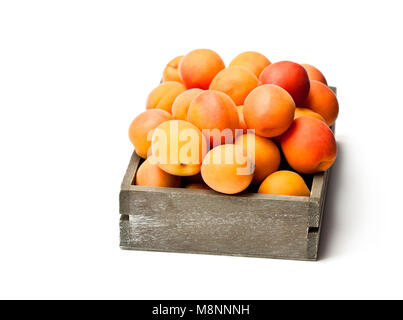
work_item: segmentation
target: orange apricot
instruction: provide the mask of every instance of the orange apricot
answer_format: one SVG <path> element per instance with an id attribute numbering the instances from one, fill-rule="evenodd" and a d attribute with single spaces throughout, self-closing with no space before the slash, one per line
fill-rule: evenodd
<path id="1" fill-rule="evenodd" d="M 220 91 L 225 93 L 232 98 L 236 105 L 242 105 L 244 101 L 247 96 L 252 90 L 258 86 L 258 79 L 252 72 L 245 68 L 240 66 L 233 66 L 222 70 L 218 73 L 212 81 L 209 88 L 212 90 Z"/>
<path id="2" fill-rule="evenodd" d="M 333 91 L 329 87 L 322 83 L 316 80 L 312 80 L 310 90 L 306 100 L 301 103 L 300 107 L 308 108 L 315 112 L 320 114 L 326 121 L 326 123 L 330 126 L 335 122 L 338 116 L 339 110 L 339 106 L 337 98 Z"/>
<path id="3" fill-rule="evenodd" d="M 239 116 L 235 104 L 229 96 L 222 92 L 211 90 L 206 90 L 198 95 L 192 102 L 188 111 L 187 120 L 199 128 L 203 132 L 210 142 L 210 146 L 214 146 L 226 142 L 233 142 L 234 138 L 234 130 L 239 127 Z"/>
<path id="4" fill-rule="evenodd" d="M 171 113 L 173 103 L 177 96 L 186 90 L 186 87 L 182 84 L 178 82 L 174 81 L 168 81 L 164 82 L 154 89 L 152 90 L 147 99 L 146 106 L 147 109 L 161 109 Z"/>
<path id="5" fill-rule="evenodd" d="M 271 64 L 270 60 L 263 55 L 257 52 L 252 51 L 248 51 L 240 54 L 233 59 L 229 65 L 230 66 L 241 66 L 246 68 L 252 72 L 257 77 L 259 77 L 264 68 Z"/>
<path id="6" fill-rule="evenodd" d="M 254 164 L 249 157 L 244 155 L 242 147 L 232 144 L 226 144 L 217 146 L 208 152 L 203 161 L 201 169 L 202 178 L 209 187 L 216 191 L 227 194 L 235 194 L 243 191 L 249 186 L 253 178 Z"/>
<path id="7" fill-rule="evenodd" d="M 171 81 L 182 82 L 182 81 L 179 75 L 179 64 L 183 56 L 178 56 L 171 60 L 166 66 L 163 71 L 163 82 Z"/>
<path id="8" fill-rule="evenodd" d="M 190 89 L 183 92 L 179 95 L 176 98 L 172 106 L 172 114 L 174 118 L 174 119 L 183 120 L 187 120 L 187 114 L 190 104 L 196 96 L 202 92 L 204 91 L 202 89 L 194 88 L 195 89 Z"/>
<path id="9" fill-rule="evenodd" d="M 141 186 L 164 187 L 181 187 L 181 178 L 177 176 L 171 175 L 167 173 L 159 168 L 158 164 L 154 163 L 148 158 L 142 163 L 137 171 L 135 180 L 135 184 Z"/>
<path id="10" fill-rule="evenodd" d="M 183 82 L 187 88 L 195 88 L 208 89 L 211 82 L 218 72 L 219 72 L 226 67 L 221 57 L 215 52 L 211 50 L 207 49 L 197 49 L 190 52 L 182 58 L 179 67 L 179 74 Z"/>
<path id="11" fill-rule="evenodd" d="M 337 144 L 333 133 L 329 127 L 324 122 L 312 117 L 301 117 L 296 119 L 288 130 L 281 136 L 280 141 L 281 147 L 285 157 L 290 166 L 295 170 L 302 173 L 310 174 L 326 170 L 331 167 L 335 160 L 337 155 Z"/>
<path id="12" fill-rule="evenodd" d="M 315 67 L 309 64 L 301 64 L 307 72 L 310 81 L 311 80 L 315 80 L 323 83 L 326 85 L 327 85 L 327 81 L 322 72 Z"/>
<path id="13" fill-rule="evenodd" d="M 278 148 L 274 142 L 267 138 L 260 137 L 253 134 L 247 134 L 240 136 L 236 139 L 235 144 L 242 147 L 245 154 L 249 155 L 255 164 L 255 170 L 253 179 L 253 183 L 259 184 L 268 176 L 272 173 L 278 170 L 281 161 L 281 157 L 280 152 Z"/>
<path id="14" fill-rule="evenodd" d="M 164 122 L 172 119 L 172 116 L 167 112 L 163 110 L 157 109 L 152 109 L 141 113 L 133 120 L 129 128 L 129 137 L 135 148 L 136 152 L 139 156 L 143 158 L 147 158 L 147 153 L 151 146 L 151 136 L 155 128 L 159 125 Z"/>
<path id="15" fill-rule="evenodd" d="M 294 118 L 295 108 L 295 104 L 291 96 L 287 91 L 276 85 L 261 85 L 252 91 L 245 100 L 243 112 L 245 121 L 249 129 L 255 129 L 256 133 L 257 134 L 264 137 L 274 137 L 280 135 L 288 129 Z"/>
<path id="16" fill-rule="evenodd" d="M 170 120 L 159 125 L 154 131 L 152 138 L 152 155 L 156 158 L 161 169 L 170 174 L 180 176 L 193 176 L 200 172 L 200 168 L 203 158 L 207 151 L 207 144 L 201 131 L 195 126 L 189 122 L 182 120 Z"/>
<path id="17" fill-rule="evenodd" d="M 326 123 L 325 119 L 318 113 L 315 112 L 310 109 L 306 108 L 298 108 L 298 106 L 295 110 L 294 120 L 295 119 L 301 117 L 311 117 L 316 118 Z"/>
<path id="18" fill-rule="evenodd" d="M 294 172 L 285 170 L 275 172 L 270 175 L 263 181 L 258 190 L 258 193 L 269 194 L 281 195 L 296 196 L 310 196 L 310 191 L 302 177 L 298 174 Z"/>
<path id="19" fill-rule="evenodd" d="M 263 70 L 259 78 L 262 84 L 272 84 L 277 85 L 281 87 L 287 91 L 292 97 L 294 101 L 297 106 L 303 101 L 305 100 L 309 92 L 310 84 L 308 75 L 305 69 L 300 65 L 296 63 L 288 61 L 281 61 L 270 65 Z"/>

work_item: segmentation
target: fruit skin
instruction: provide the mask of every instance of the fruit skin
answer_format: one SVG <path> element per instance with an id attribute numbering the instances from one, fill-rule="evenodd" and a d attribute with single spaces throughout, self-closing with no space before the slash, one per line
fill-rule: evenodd
<path id="1" fill-rule="evenodd" d="M 163 71 L 163 82 L 172 81 L 181 82 L 182 84 L 182 81 L 179 75 L 179 64 L 183 56 L 178 56 L 171 60 L 166 66 Z"/>
<path id="2" fill-rule="evenodd" d="M 187 120 L 187 114 L 190 104 L 196 96 L 202 92 L 204 91 L 202 89 L 194 88 L 195 89 L 190 89 L 183 92 L 179 95 L 176 98 L 172 106 L 172 114 L 174 118 L 174 119 L 183 120 Z"/>
<path id="3" fill-rule="evenodd" d="M 215 52 L 211 50 L 207 49 L 197 49 L 190 52 L 182 58 L 179 67 L 179 74 L 183 82 L 188 89 L 195 88 L 208 89 L 211 82 L 218 72 L 219 72 L 226 67 L 221 57 Z"/>
<path id="4" fill-rule="evenodd" d="M 258 79 L 252 72 L 245 68 L 240 66 L 233 66 L 222 70 L 218 73 L 212 81 L 210 85 L 210 90 L 215 90 L 223 92 L 230 96 L 237 106 L 243 104 L 246 97 L 252 90 L 258 86 Z"/>
<path id="5" fill-rule="evenodd" d="M 308 108 L 315 112 L 320 114 L 326 121 L 326 123 L 330 126 L 335 122 L 338 116 L 339 110 L 339 106 L 338 101 L 336 96 L 330 88 L 324 84 L 318 81 L 312 80 L 310 90 L 308 95 L 305 101 L 300 104 L 301 107 Z"/>
<path id="6" fill-rule="evenodd" d="M 235 194 L 243 191 L 249 186 L 253 178 L 254 164 L 249 157 L 244 157 L 242 148 L 233 144 L 224 144 L 216 147 L 209 151 L 203 161 L 201 169 L 202 178 L 207 185 L 215 191 L 227 194 Z M 239 174 L 242 169 L 244 170 L 246 174 Z"/>
<path id="7" fill-rule="evenodd" d="M 243 134 L 246 134 L 248 129 L 244 119 L 243 110 L 244 106 L 242 105 L 236 107 L 238 112 L 239 120 L 239 129 L 241 129 L 243 130 Z"/>
<path id="8" fill-rule="evenodd" d="M 177 96 L 186 90 L 186 87 L 182 84 L 178 82 L 172 81 L 164 82 L 154 89 L 152 90 L 147 99 L 146 105 L 146 109 L 161 109 L 171 113 L 172 109 L 172 105 Z"/>
<path id="9" fill-rule="evenodd" d="M 193 184 L 189 184 L 185 186 L 185 188 L 190 189 L 199 189 L 210 190 L 210 188 L 204 184 L 202 183 L 191 183 Z"/>
<path id="10" fill-rule="evenodd" d="M 274 172 L 278 170 L 281 160 L 281 155 L 279 150 L 275 143 L 269 139 L 258 136 L 251 134 L 247 134 L 240 136 L 236 139 L 235 144 L 243 148 L 244 154 L 248 154 L 255 163 L 255 170 L 253 180 L 253 184 L 259 184 L 268 176 Z"/>
<path id="11" fill-rule="evenodd" d="M 289 130 L 281 136 L 280 141 L 281 147 L 285 157 L 290 166 L 295 170 L 301 173 L 310 174 L 326 170 L 331 167 L 335 160 L 337 155 L 337 145 L 332 131 L 323 121 L 310 117 L 302 117 L 295 119 Z"/>
<path id="12" fill-rule="evenodd" d="M 203 158 L 207 151 L 207 144 L 205 138 L 200 130 L 192 124 L 183 120 L 169 120 L 159 125 L 154 131 L 152 138 L 152 156 L 156 158 L 161 169 L 170 174 L 180 176 L 193 176 L 200 172 L 200 168 Z"/>
<path id="13" fill-rule="evenodd" d="M 151 138 L 153 130 L 159 125 L 164 122 L 172 119 L 172 115 L 163 110 L 157 109 L 152 109 L 141 113 L 133 120 L 129 128 L 129 137 L 135 148 L 137 154 L 144 159 L 147 158 L 147 153 L 151 145 Z M 148 134 L 150 138 L 148 141 Z"/>
<path id="14" fill-rule="evenodd" d="M 263 55 L 257 52 L 252 51 L 248 51 L 240 54 L 233 59 L 229 65 L 230 66 L 241 66 L 246 68 L 252 72 L 257 77 L 259 77 L 264 68 L 271 64 L 270 60 Z"/>
<path id="15" fill-rule="evenodd" d="M 295 110 L 294 120 L 295 119 L 301 117 L 312 117 L 320 120 L 326 123 L 325 119 L 318 113 L 315 112 L 310 109 L 306 108 L 298 108 L 298 106 Z"/>
<path id="16" fill-rule="evenodd" d="M 287 91 L 276 85 L 262 85 L 252 91 L 245 100 L 243 112 L 245 121 L 249 129 L 256 129 L 256 134 L 265 137 L 274 137 L 279 135 L 286 131 L 293 122 L 295 110 L 295 104 L 291 96 Z"/>
<path id="17" fill-rule="evenodd" d="M 310 191 L 302 177 L 298 174 L 291 171 L 283 170 L 275 172 L 270 175 L 263 181 L 258 190 L 258 193 L 269 194 L 283 195 L 294 196 L 310 196 Z"/>
<path id="18" fill-rule="evenodd" d="M 274 84 L 279 86 L 286 90 L 292 97 L 294 101 L 297 106 L 306 98 L 309 92 L 310 84 L 308 75 L 305 69 L 300 65 L 296 63 L 289 61 L 281 61 L 270 65 L 263 70 L 259 78 L 262 84 Z"/>
<path id="19" fill-rule="evenodd" d="M 234 130 L 239 127 L 239 116 L 235 104 L 229 96 L 222 92 L 211 90 L 206 90 L 198 95 L 192 102 L 189 108 L 188 113 L 187 120 L 195 125 L 201 130 L 205 129 L 216 130 L 209 133 L 205 131 L 203 131 L 210 143 L 210 146 L 214 146 L 218 144 L 225 143 L 226 140 L 232 143 L 234 139 Z M 225 131 L 223 136 L 221 136 L 221 130 L 230 129 Z"/>
<path id="20" fill-rule="evenodd" d="M 181 187 L 181 178 L 177 176 L 171 175 L 167 173 L 159 168 L 158 164 L 154 163 L 148 158 L 141 164 L 136 174 L 135 184 L 141 186 L 164 187 Z"/>
<path id="21" fill-rule="evenodd" d="M 322 72 L 315 67 L 309 64 L 301 64 L 307 72 L 310 81 L 311 80 L 315 80 L 323 83 L 326 85 L 327 85 L 327 81 Z"/>

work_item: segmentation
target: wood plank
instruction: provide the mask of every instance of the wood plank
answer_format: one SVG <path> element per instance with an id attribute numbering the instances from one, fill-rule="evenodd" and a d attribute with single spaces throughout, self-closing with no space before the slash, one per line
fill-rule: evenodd
<path id="1" fill-rule="evenodd" d="M 121 184 L 121 190 L 127 190 L 133 185 L 136 172 L 140 163 L 141 159 L 137 154 L 135 151 L 132 154 L 129 164 Z"/>
<path id="2" fill-rule="evenodd" d="M 308 212 L 310 205 L 309 201 L 297 202 L 289 200 L 273 201 L 224 196 L 216 197 L 211 201 L 210 195 L 174 193 L 158 193 L 143 191 L 121 191 L 121 213 L 129 216 L 129 239 L 124 246 L 132 248 L 163 251 L 200 252 L 222 254 L 229 254 L 272 257 L 307 258 L 307 229 L 309 216 Z"/>
<path id="3" fill-rule="evenodd" d="M 248 196 L 243 197 L 223 195 L 217 193 L 199 192 L 199 190 L 183 190 L 179 188 L 172 188 L 170 193 L 165 190 L 158 190 L 158 191 L 137 188 L 134 190 L 122 190 L 120 194 L 120 214 L 133 215 L 140 213 L 163 213 L 167 211 L 180 211 L 186 214 L 187 210 L 193 211 L 198 210 L 213 211 L 217 209 L 221 209 L 225 211 L 232 210 L 239 212 L 246 212 L 259 209 L 266 210 L 272 210 L 285 214 L 294 215 L 294 209 L 309 209 L 311 206 L 311 202 L 308 197 L 302 197 L 296 201 L 292 198 L 300 198 L 298 197 L 286 197 L 278 199 L 274 199 L 256 194 L 256 197 L 252 198 Z M 292 210 L 288 213 L 286 210 Z"/>

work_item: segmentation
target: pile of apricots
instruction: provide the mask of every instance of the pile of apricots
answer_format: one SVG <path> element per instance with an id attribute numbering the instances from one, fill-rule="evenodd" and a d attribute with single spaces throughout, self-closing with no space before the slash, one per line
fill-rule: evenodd
<path id="1" fill-rule="evenodd" d="M 311 65 L 285 61 L 271 63 L 268 58 L 257 52 L 244 52 L 235 57 L 227 67 L 217 53 L 208 49 L 198 49 L 175 58 L 168 63 L 162 73 L 162 81 L 148 96 L 145 110 L 134 119 L 129 128 L 129 137 L 135 148 L 136 153 L 144 160 L 138 169 L 134 184 L 142 186 L 200 189 L 211 189 L 224 194 L 236 194 L 245 190 L 268 194 L 295 196 L 310 196 L 310 191 L 307 184 L 307 176 L 329 169 L 336 159 L 337 145 L 331 127 L 336 120 L 339 110 L 338 101 L 321 71 Z"/>

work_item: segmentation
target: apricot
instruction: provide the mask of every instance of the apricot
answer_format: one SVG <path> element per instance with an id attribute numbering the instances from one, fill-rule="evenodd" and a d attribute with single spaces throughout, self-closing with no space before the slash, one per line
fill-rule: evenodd
<path id="1" fill-rule="evenodd" d="M 171 175 L 160 169 L 159 165 L 153 162 L 148 158 L 141 164 L 136 174 L 135 183 L 137 185 L 143 186 L 162 187 L 181 187 L 181 178 L 177 176 Z"/>
<path id="2" fill-rule="evenodd" d="M 193 184 L 189 184 L 185 186 L 185 188 L 190 189 L 200 189 L 209 190 L 210 188 L 204 184 L 202 183 L 191 183 Z"/>
<path id="3" fill-rule="evenodd" d="M 322 72 L 315 67 L 309 64 L 301 64 L 307 72 L 310 81 L 311 80 L 315 80 L 323 83 L 326 85 L 327 85 L 327 81 Z"/>
<path id="4" fill-rule="evenodd" d="M 293 122 L 295 110 L 295 104 L 291 96 L 287 91 L 276 85 L 261 85 L 252 91 L 245 100 L 243 112 L 245 121 L 249 129 L 255 129 L 256 133 L 257 134 L 264 137 L 274 137 L 279 135 L 286 131 Z"/>
<path id="5" fill-rule="evenodd" d="M 225 65 L 221 57 L 215 52 L 211 50 L 207 49 L 197 49 L 190 52 L 182 58 L 179 67 L 179 74 L 183 82 L 187 88 L 195 88 L 208 89 L 211 82 L 214 78 L 221 70 L 225 68 Z"/>
<path id="6" fill-rule="evenodd" d="M 169 120 L 159 125 L 154 131 L 152 138 L 152 154 L 156 159 L 161 169 L 170 174 L 180 176 L 190 176 L 195 175 L 200 172 L 200 168 L 203 158 L 207 151 L 207 144 L 201 131 L 195 125 L 183 120 Z"/>
<path id="7" fill-rule="evenodd" d="M 298 108 L 298 106 L 295 110 L 294 120 L 295 119 L 301 117 L 311 117 L 316 118 L 326 123 L 325 119 L 318 113 L 315 112 L 310 109 L 306 108 Z"/>
<path id="8" fill-rule="evenodd" d="M 234 67 L 229 67 L 219 72 L 212 81 L 209 88 L 212 90 L 220 91 L 225 93 L 232 98 L 236 105 L 242 105 L 244 101 L 247 96 L 252 90 L 258 86 L 258 79 L 252 72 L 247 69 L 243 67 L 237 66 L 232 66 Z"/>
<path id="9" fill-rule="evenodd" d="M 292 168 L 301 173 L 310 174 L 326 170 L 332 166 L 336 158 L 337 152 L 337 147 L 334 135 L 330 128 L 324 122 L 312 117 L 301 117 L 296 119 L 286 133 L 283 134 L 280 139 L 281 148 L 287 161 Z"/>
<path id="10" fill-rule="evenodd" d="M 135 148 L 136 153 L 143 158 L 147 158 L 147 153 L 151 146 L 151 136 L 155 128 L 159 125 L 164 122 L 172 119 L 172 115 L 167 112 L 159 109 L 152 109 L 141 113 L 133 120 L 129 128 L 129 137 Z"/>
<path id="11" fill-rule="evenodd" d="M 306 70 L 300 65 L 296 63 L 288 61 L 283 61 L 274 63 L 266 67 L 262 72 L 259 78 L 262 84 L 272 84 L 277 85 L 281 87 L 287 91 L 292 97 L 294 101 L 297 106 L 303 101 L 305 100 L 308 95 L 310 86 L 309 78 Z"/>
<path id="12" fill-rule="evenodd" d="M 217 146 L 208 152 L 203 161 L 201 169 L 201 174 L 204 181 L 209 187 L 216 191 L 227 194 L 235 194 L 243 191 L 249 186 L 253 178 L 254 164 L 249 156 L 244 156 L 242 147 L 232 144 L 226 144 L 224 145 Z"/>
<path id="13" fill-rule="evenodd" d="M 163 71 L 163 82 L 171 81 L 182 82 L 182 81 L 179 75 L 179 64 L 183 56 L 178 56 L 171 60 L 166 66 Z"/>
<path id="14" fill-rule="evenodd" d="M 177 96 L 186 90 L 186 87 L 182 84 L 178 82 L 172 81 L 164 82 L 154 89 L 152 91 L 149 95 L 147 99 L 146 106 L 147 109 L 161 109 L 171 113 L 172 105 Z"/>
<path id="15" fill-rule="evenodd" d="M 211 147 L 222 143 L 229 142 L 233 143 L 235 131 L 233 131 L 239 127 L 239 116 L 235 104 L 229 96 L 222 92 L 211 90 L 206 90 L 198 95 L 192 102 L 188 110 L 187 120 L 202 130 L 209 142 Z"/>
<path id="16" fill-rule="evenodd" d="M 237 105 L 237 109 L 239 118 L 239 129 L 241 129 L 243 130 L 243 134 L 246 134 L 248 129 L 246 123 L 244 119 L 243 110 L 244 106 L 242 105 L 238 106 Z"/>
<path id="17" fill-rule="evenodd" d="M 257 52 L 252 51 L 248 51 L 240 54 L 233 59 L 229 65 L 230 66 L 241 66 L 246 68 L 252 72 L 257 77 L 259 77 L 264 68 L 271 64 L 270 60 L 263 55 Z"/>
<path id="18" fill-rule="evenodd" d="M 339 107 L 338 101 L 336 96 L 330 88 L 324 84 L 318 81 L 312 80 L 309 93 L 305 101 L 300 104 L 301 107 L 308 108 L 315 112 L 320 114 L 326 121 L 326 123 L 330 126 L 335 122 L 338 117 Z"/>
<path id="19" fill-rule="evenodd" d="M 202 89 L 194 88 L 195 89 L 190 89 L 183 92 L 179 95 L 176 98 L 172 106 L 172 114 L 174 118 L 174 119 L 183 120 L 187 120 L 187 114 L 190 104 L 196 96 L 202 92 L 204 91 Z"/>
<path id="20" fill-rule="evenodd" d="M 255 166 L 255 170 L 253 179 L 253 183 L 257 184 L 261 183 L 264 179 L 272 173 L 278 170 L 281 161 L 281 157 L 280 152 L 278 148 L 274 142 L 267 138 L 260 137 L 253 134 L 247 134 L 240 136 L 236 139 L 235 144 L 241 146 L 243 149 L 244 153 L 250 156 L 252 160 L 254 159 Z"/>
<path id="21" fill-rule="evenodd" d="M 258 190 L 258 193 L 269 194 L 283 195 L 294 196 L 310 196 L 310 191 L 302 177 L 298 174 L 291 171 L 283 170 L 275 172 L 270 175 L 263 181 Z"/>

